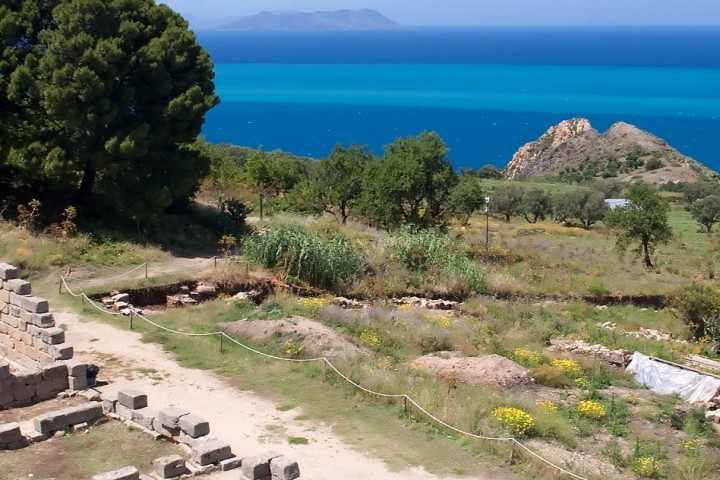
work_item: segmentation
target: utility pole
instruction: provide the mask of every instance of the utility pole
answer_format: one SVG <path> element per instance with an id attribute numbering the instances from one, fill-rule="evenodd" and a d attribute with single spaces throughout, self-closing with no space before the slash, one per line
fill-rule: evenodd
<path id="1" fill-rule="evenodd" d="M 485 200 L 485 205 L 486 227 L 486 232 L 485 247 L 487 251 L 489 247 L 489 213 L 490 197 L 486 195 Z"/>

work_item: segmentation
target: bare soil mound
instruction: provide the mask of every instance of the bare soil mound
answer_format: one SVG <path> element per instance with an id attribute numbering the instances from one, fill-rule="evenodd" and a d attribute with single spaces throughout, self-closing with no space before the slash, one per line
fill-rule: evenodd
<path id="1" fill-rule="evenodd" d="M 335 331 L 315 321 L 303 317 L 295 316 L 290 318 L 281 320 L 243 320 L 218 325 L 219 327 L 229 334 L 235 334 L 253 341 L 259 341 L 267 339 L 277 334 L 293 336 L 303 343 L 305 352 L 312 356 L 343 357 L 371 357 L 371 352 L 354 344 Z"/>
<path id="2" fill-rule="evenodd" d="M 421 369 L 434 376 L 466 383 L 470 385 L 491 385 L 505 387 L 514 387 L 532 383 L 527 370 L 523 367 L 509 359 L 495 354 L 479 357 L 466 357 L 457 352 L 438 352 L 434 354 L 424 356 L 412 361 L 411 366 Z"/>

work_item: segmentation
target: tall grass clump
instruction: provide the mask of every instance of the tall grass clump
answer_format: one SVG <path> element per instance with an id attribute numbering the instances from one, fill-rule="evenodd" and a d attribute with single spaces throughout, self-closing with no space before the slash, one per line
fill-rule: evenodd
<path id="1" fill-rule="evenodd" d="M 297 226 L 280 226 L 261 233 L 255 233 L 246 240 L 244 246 L 244 255 L 248 261 L 273 269 L 278 269 L 285 275 L 294 277 L 311 285 L 334 290 L 342 290 L 354 284 L 363 272 L 364 260 L 361 254 L 343 234 L 335 233 L 327 238 Z"/>
<path id="2" fill-rule="evenodd" d="M 454 283 L 454 289 L 465 289 L 469 293 L 484 293 L 487 287 L 486 278 L 486 272 L 478 263 L 471 260 L 460 242 L 451 238 L 445 234 L 430 230 L 425 230 L 415 233 L 406 231 L 393 238 L 391 247 L 392 251 L 391 258 L 398 262 L 411 271 L 423 274 L 433 279 L 441 279 L 446 282 Z"/>

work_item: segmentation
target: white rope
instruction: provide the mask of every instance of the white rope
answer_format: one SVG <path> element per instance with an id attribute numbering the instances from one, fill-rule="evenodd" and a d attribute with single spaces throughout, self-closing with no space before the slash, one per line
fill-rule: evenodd
<path id="1" fill-rule="evenodd" d="M 296 359 L 277 356 L 262 352 L 242 343 L 224 332 L 220 331 L 205 333 L 189 333 L 171 329 L 151 320 L 140 314 L 134 312 L 135 316 L 160 329 L 175 334 L 192 337 L 206 337 L 218 335 L 228 339 L 242 348 L 267 358 L 281 361 L 303 363 L 322 361 L 334 371 L 337 375 L 356 388 L 369 394 L 386 398 L 404 398 L 429 418 L 444 427 L 463 435 L 480 440 L 510 442 L 517 445 L 525 451 L 537 459 L 565 474 L 578 480 L 588 480 L 561 467 L 539 455 L 513 437 L 495 437 L 483 436 L 468 432 L 451 425 L 432 414 L 407 394 L 389 394 L 371 390 L 355 382 L 333 365 L 327 357 L 320 357 L 305 359 Z M 123 315 L 118 312 L 112 312 L 103 307 L 98 305 L 84 293 L 76 294 L 69 288 L 62 275 L 61 280 L 70 294 L 75 297 L 82 297 L 88 300 L 92 306 L 103 312 L 113 315 Z"/>
<path id="2" fill-rule="evenodd" d="M 134 272 L 147 265 L 149 264 L 146 262 L 126 272 L 112 277 L 104 278 L 101 280 L 106 281 L 110 281 L 116 279 L 121 278 Z M 72 279 L 79 283 L 88 282 L 88 281 L 97 280 L 93 278 L 89 278 L 91 279 L 76 279 L 78 280 Z"/>

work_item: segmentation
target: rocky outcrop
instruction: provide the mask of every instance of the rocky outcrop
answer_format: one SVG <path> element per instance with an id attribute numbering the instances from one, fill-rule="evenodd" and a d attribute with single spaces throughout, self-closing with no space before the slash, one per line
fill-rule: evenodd
<path id="1" fill-rule="evenodd" d="M 222 26 L 220 30 L 253 31 L 354 31 L 387 30 L 399 28 L 399 25 L 373 9 L 363 9 L 355 11 L 344 9 L 336 11 L 321 11 L 309 13 L 294 12 L 284 13 L 264 11 L 255 15 L 243 18 Z"/>
<path id="2" fill-rule="evenodd" d="M 583 118 L 572 118 L 551 127 L 537 140 L 523 145 L 515 154 L 505 169 L 507 179 L 533 178 L 571 174 L 578 175 L 583 178 L 596 177 L 615 177 L 626 180 L 640 178 L 653 183 L 665 183 L 671 181 L 694 181 L 701 174 L 713 173 L 694 160 L 681 154 L 662 139 L 627 123 L 617 122 L 602 134 L 593 128 L 588 120 Z"/>

